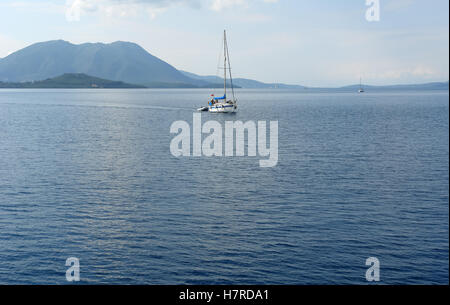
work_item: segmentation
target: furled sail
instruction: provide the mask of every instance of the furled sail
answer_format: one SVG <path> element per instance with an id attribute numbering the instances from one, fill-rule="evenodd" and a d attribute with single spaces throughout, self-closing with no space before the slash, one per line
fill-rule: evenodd
<path id="1" fill-rule="evenodd" d="M 226 95 L 222 96 L 224 97 L 218 97 L 216 98 L 215 96 L 214 100 L 225 100 L 226 99 Z"/>

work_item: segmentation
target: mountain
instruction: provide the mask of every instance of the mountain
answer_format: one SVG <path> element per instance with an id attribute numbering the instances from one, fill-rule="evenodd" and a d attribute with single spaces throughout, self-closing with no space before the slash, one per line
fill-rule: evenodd
<path id="1" fill-rule="evenodd" d="M 149 85 L 153 83 L 164 84 L 176 84 L 187 87 L 196 87 L 200 85 L 205 85 L 205 82 L 191 79 L 167 63 L 149 53 L 137 44 L 126 42 L 115 42 L 110 44 L 96 43 L 88 43 L 77 45 L 61 40 L 37 43 L 16 52 L 0 60 L 0 81 L 7 82 L 22 82 L 43 80 L 67 73 L 82 73 L 96 77 L 142 85 Z"/>
<path id="2" fill-rule="evenodd" d="M 0 81 L 3 87 L 15 85 L 17 88 L 27 86 L 56 86 L 72 88 L 79 80 L 78 86 L 85 86 L 86 84 L 103 81 L 104 86 L 143 86 L 151 88 L 223 88 L 223 78 L 215 76 L 202 76 L 179 70 L 160 59 L 152 55 L 135 43 L 125 42 L 120 41 L 108 44 L 100 43 L 86 43 L 77 45 L 63 40 L 55 40 L 34 44 L 0 59 Z M 301 89 L 311 91 L 325 90 L 346 91 L 354 91 L 358 89 L 359 85 L 348 86 L 339 88 L 308 88 L 297 85 L 289 85 L 277 83 L 265 83 L 254 80 L 242 78 L 234 78 L 233 83 L 236 88 L 265 89 Z M 381 86 L 363 86 L 367 90 L 448 90 L 448 82 L 413 85 Z M 123 84 L 106 83 L 111 81 L 124 82 Z M 85 74 L 77 79 L 74 74 Z M 99 78 L 89 80 L 89 77 Z M 24 82 L 29 84 L 17 85 Z M 38 82 L 38 84 L 31 84 L 31 82 Z"/>
<path id="3" fill-rule="evenodd" d="M 449 81 L 445 82 L 436 82 L 420 84 L 392 85 L 382 86 L 378 86 L 362 85 L 365 90 L 449 90 Z M 361 85 L 352 85 L 350 86 L 346 86 L 337 89 L 345 90 L 354 91 L 359 89 Z"/>
<path id="4" fill-rule="evenodd" d="M 218 88 L 223 86 L 223 79 L 216 77 L 204 77 L 178 70 L 174 67 L 149 53 L 137 44 L 133 43 L 120 41 L 108 44 L 100 43 L 86 43 L 77 45 L 63 40 L 54 40 L 34 44 L 11 54 L 4 58 L 0 59 L 0 81 L 9 83 L 38 81 L 56 77 L 68 73 L 80 73 L 104 79 L 142 85 L 153 88 Z M 267 88 L 280 87 L 285 85 L 268 84 L 246 79 L 236 79 L 234 85 L 238 88 Z"/>
<path id="5" fill-rule="evenodd" d="M 242 78 L 233 78 L 233 84 L 238 87 L 252 89 L 275 89 L 273 88 L 282 89 L 304 89 L 304 86 L 296 85 L 291 85 L 279 83 L 265 83 L 254 80 Z M 186 71 L 178 70 L 182 73 L 189 78 L 194 79 L 200 80 L 211 83 L 222 84 L 224 82 L 223 78 L 216 76 L 202 76 L 192 73 Z"/>
<path id="6" fill-rule="evenodd" d="M 71 74 L 67 73 L 58 77 L 47 79 L 42 81 L 13 83 L 11 82 L 0 82 L 0 88 L 145 88 L 145 86 L 128 84 L 120 81 L 112 81 L 90 76 L 85 74 Z"/>
<path id="7" fill-rule="evenodd" d="M 265 83 L 254 80 L 242 78 L 233 78 L 233 84 L 242 88 L 251 89 L 301 89 L 311 91 L 340 91 L 351 92 L 356 91 L 360 88 L 360 84 L 334 88 L 307 87 L 299 85 L 291 85 L 279 83 Z M 394 85 L 384 86 L 377 86 L 363 85 L 364 89 L 369 90 L 445 90 L 449 90 L 449 81 L 445 82 L 437 82 L 421 84 Z M 216 76 L 202 76 L 185 71 L 179 70 L 183 74 L 193 79 L 201 80 L 212 83 L 223 84 L 223 78 Z"/>

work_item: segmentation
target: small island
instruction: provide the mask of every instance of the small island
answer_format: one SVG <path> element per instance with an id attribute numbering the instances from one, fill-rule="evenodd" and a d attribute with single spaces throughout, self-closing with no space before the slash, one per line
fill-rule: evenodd
<path id="1" fill-rule="evenodd" d="M 27 82 L 0 82 L 0 88 L 47 88 L 51 89 L 56 88 L 72 88 L 74 89 L 83 88 L 146 88 L 145 86 L 125 83 L 126 82 L 108 80 L 91 76 L 81 73 L 67 73 L 60 76 L 39 81 Z"/>

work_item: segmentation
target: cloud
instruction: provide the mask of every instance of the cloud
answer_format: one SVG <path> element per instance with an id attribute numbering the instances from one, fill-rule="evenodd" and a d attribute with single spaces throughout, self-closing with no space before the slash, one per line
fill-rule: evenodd
<path id="1" fill-rule="evenodd" d="M 209 8 L 215 11 L 220 11 L 224 9 L 232 8 L 233 7 L 248 8 L 254 4 L 255 3 L 261 2 L 266 3 L 276 3 L 279 1 L 277 0 L 212 0 L 212 2 Z"/>
<path id="2" fill-rule="evenodd" d="M 66 19 L 69 21 L 80 21 L 82 15 L 99 12 L 107 16 L 113 16 L 124 17 L 135 16 L 143 11 L 146 12 L 153 18 L 162 13 L 171 7 L 180 6 L 181 5 L 196 9 L 204 7 L 214 11 L 219 11 L 235 7 L 247 8 L 254 4 L 259 2 L 268 3 L 275 3 L 279 0 L 66 0 Z"/>
<path id="3" fill-rule="evenodd" d="M 137 15 L 142 11 L 146 12 L 153 18 L 164 11 L 171 6 L 183 4 L 192 7 L 198 7 L 200 0 L 67 0 L 66 5 L 66 19 L 69 21 L 80 21 L 82 15 L 97 12 L 99 12 L 107 16 L 114 17 L 128 17 Z"/>
<path id="4" fill-rule="evenodd" d="M 81 15 L 84 12 L 92 12 L 97 11 L 98 7 L 96 3 L 92 1 L 88 0 L 68 0 L 67 3 L 66 15 L 66 19 L 69 21 L 80 21 Z"/>
<path id="5" fill-rule="evenodd" d="M 228 8 L 235 6 L 248 6 L 248 1 L 242 0 L 214 0 L 211 6 L 211 9 L 217 11 L 219 11 L 223 9 Z"/>

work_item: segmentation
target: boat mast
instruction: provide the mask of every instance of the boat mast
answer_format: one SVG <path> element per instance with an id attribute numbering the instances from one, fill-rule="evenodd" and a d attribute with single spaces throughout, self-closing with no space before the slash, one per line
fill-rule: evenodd
<path id="1" fill-rule="evenodd" d="M 229 53 L 227 41 L 226 36 L 223 38 L 225 39 L 224 41 L 226 53 L 226 58 L 228 58 L 228 68 L 230 76 L 230 81 L 232 93 L 233 101 L 234 102 L 236 103 L 236 101 L 234 93 L 234 89 L 232 76 L 231 71 L 231 65 Z"/>
<path id="2" fill-rule="evenodd" d="M 224 47 L 224 90 L 225 102 L 226 100 L 226 70 L 227 72 L 226 67 L 227 56 L 226 45 L 226 30 L 224 30 L 224 43 L 223 41 Z"/>

